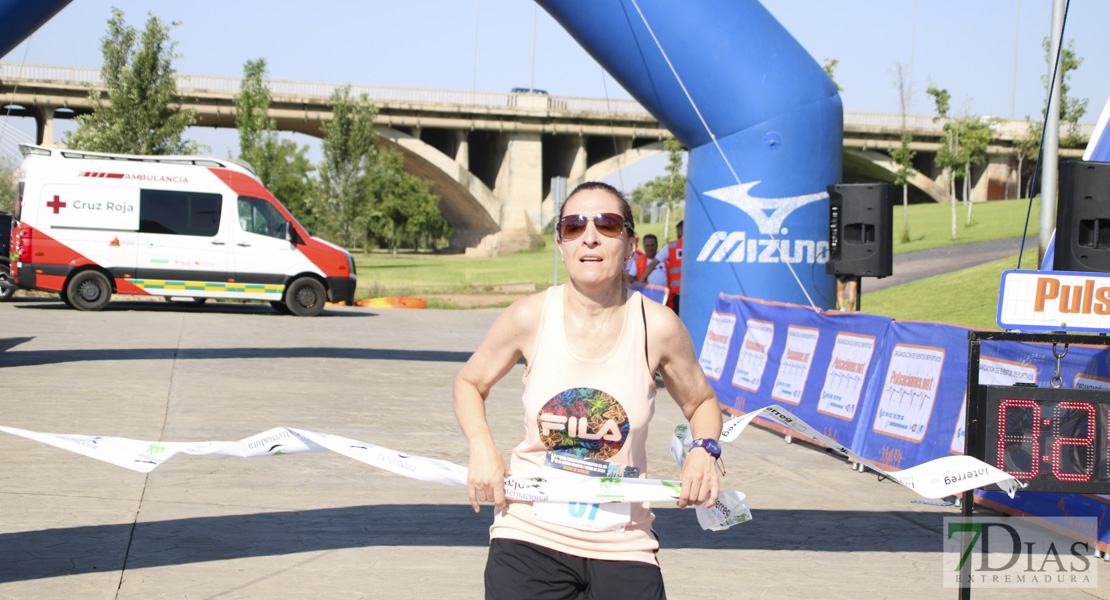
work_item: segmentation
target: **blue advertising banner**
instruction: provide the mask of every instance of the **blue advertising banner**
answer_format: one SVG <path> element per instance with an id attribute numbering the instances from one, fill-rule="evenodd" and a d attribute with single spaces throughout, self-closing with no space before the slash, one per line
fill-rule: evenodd
<path id="1" fill-rule="evenodd" d="M 859 455 L 895 469 L 902 469 L 951 454 L 967 378 L 967 329 L 934 323 L 891 321 L 885 336 L 883 354 L 879 362 L 877 377 L 873 378 L 866 394 L 873 401 L 871 413 L 864 415 L 857 438 Z"/>
<path id="2" fill-rule="evenodd" d="M 847 447 L 852 447 L 859 415 L 867 413 L 864 391 L 874 376 L 875 368 L 890 319 L 857 313 L 824 313 L 791 305 L 755 301 L 738 297 L 720 297 L 711 318 L 701 352 L 702 367 L 716 392 L 720 403 L 742 413 L 777 403 Z"/>
<path id="3" fill-rule="evenodd" d="M 893 470 L 905 469 L 948 455 L 964 453 L 969 330 L 945 324 L 895 321 L 888 318 L 857 313 L 821 312 L 799 306 L 721 295 L 710 317 L 699 359 L 721 405 L 741 415 L 776 403 L 859 455 Z M 981 343 L 979 376 L 981 385 L 1035 384 L 1047 388 L 1058 371 L 1052 345 L 990 341 Z M 977 492 L 977 502 L 1010 514 L 1047 517 L 1098 516 L 1098 547 L 1110 553 L 1110 496 L 1018 492 L 1013 500 L 1002 492 Z M 1060 360 L 1059 375 L 1064 388 L 1110 390 L 1110 348 L 1072 344 Z M 1091 533 L 1074 529 L 1077 540 Z"/>

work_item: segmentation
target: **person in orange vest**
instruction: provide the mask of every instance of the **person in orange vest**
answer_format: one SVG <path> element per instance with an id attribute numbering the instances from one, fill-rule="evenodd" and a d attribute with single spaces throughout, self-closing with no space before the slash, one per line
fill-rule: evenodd
<path id="1" fill-rule="evenodd" d="M 657 257 L 658 253 L 658 238 L 653 234 L 646 234 L 643 239 L 643 252 L 633 257 L 635 264 L 634 269 L 630 271 L 635 281 L 666 288 L 667 284 L 665 265 L 659 264 L 652 270 L 648 270 L 649 261 Z"/>
<path id="2" fill-rule="evenodd" d="M 677 314 L 679 309 L 679 299 L 681 288 L 681 273 L 683 238 L 683 221 L 679 221 L 676 227 L 677 238 L 662 249 L 648 265 L 646 272 L 652 272 L 661 261 L 665 265 L 667 276 L 667 285 L 669 289 L 668 304 Z"/>

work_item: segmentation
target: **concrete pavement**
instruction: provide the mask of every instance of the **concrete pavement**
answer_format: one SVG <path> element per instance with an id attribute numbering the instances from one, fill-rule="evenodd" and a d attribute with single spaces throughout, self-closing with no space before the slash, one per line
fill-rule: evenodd
<path id="1" fill-rule="evenodd" d="M 0 433 L 0 598 L 188 599 L 282 598 L 481 598 L 490 509 L 473 514 L 463 490 L 413 481 L 331 453 L 259 458 L 177 456 L 147 476 L 14 436 Z M 330 309 L 316 319 L 279 316 L 263 305 L 214 304 L 190 310 L 159 302 L 114 302 L 101 313 L 77 312 L 51 298 L 23 298 L 0 305 L 0 424 L 45 432 L 95 434 L 164 441 L 236 440 L 280 424 L 329 433 L 466 465 L 466 445 L 454 419 L 450 402 L 452 379 L 497 316 L 497 311 Z M 942 587 L 941 518 L 958 514 L 955 508 L 913 503 L 918 497 L 898 485 L 853 471 L 843 460 L 802 444 L 787 445 L 779 435 L 753 428 L 724 450 L 728 474 L 722 487 L 746 492 L 756 520 L 716 534 L 699 530 L 693 511 L 658 505 L 656 525 L 663 547 L 659 555 L 670 598 L 954 598 L 958 591 Z M 520 365 L 492 392 L 487 411 L 503 454 L 520 439 Z M 682 415 L 661 389 L 649 449 L 653 477 L 678 478 L 667 448 L 669 431 Z M 1051 591 L 1054 598 L 1110 598 L 1110 564 L 1103 564 L 1102 589 Z M 974 590 L 974 598 L 1027 598 L 1032 591 Z"/>

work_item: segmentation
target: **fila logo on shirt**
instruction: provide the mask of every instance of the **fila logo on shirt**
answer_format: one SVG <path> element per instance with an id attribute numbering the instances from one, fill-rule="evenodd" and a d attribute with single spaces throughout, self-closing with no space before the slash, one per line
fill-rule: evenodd
<path id="1" fill-rule="evenodd" d="M 573 453 L 578 456 L 603 460 L 609 460 L 618 453 L 628 439 L 630 428 L 629 419 L 621 403 L 611 395 L 595 388 L 579 387 L 567 389 L 555 395 L 541 407 L 536 418 L 536 424 L 541 441 L 548 450 Z"/>
<path id="2" fill-rule="evenodd" d="M 590 440 L 620 441 L 622 438 L 620 430 L 615 421 L 611 419 L 606 420 L 601 429 L 595 432 L 589 432 L 589 420 L 585 417 L 579 417 L 541 413 L 540 417 L 543 436 L 548 436 L 553 432 L 566 432 L 568 436 Z"/>

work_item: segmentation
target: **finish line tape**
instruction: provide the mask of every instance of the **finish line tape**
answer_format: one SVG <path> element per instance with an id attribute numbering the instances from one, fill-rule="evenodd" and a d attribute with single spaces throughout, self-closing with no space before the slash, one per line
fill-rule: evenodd
<path id="1" fill-rule="evenodd" d="M 467 469 L 451 462 L 408 454 L 345 437 L 286 427 L 277 427 L 234 442 L 172 442 L 146 441 L 117 437 L 42 433 L 0 425 L 0 431 L 33 440 L 142 473 L 148 473 L 177 454 L 253 457 L 330 451 L 395 474 L 427 482 L 466 488 Z M 928 498 L 940 498 L 994 483 L 1012 496 L 1021 484 L 1005 473 L 972 457 L 952 456 L 931 461 L 897 473 L 889 473 L 818 432 L 780 407 L 773 405 L 731 420 L 724 426 L 721 442 L 732 442 L 754 418 L 762 416 L 811 438 Z M 516 500 L 597 503 L 620 502 L 656 502 L 679 499 L 681 482 L 655 479 L 571 476 L 555 478 L 505 478 L 505 496 Z M 699 523 L 704 529 L 721 530 L 753 519 L 742 492 L 720 492 L 717 504 L 710 509 L 695 507 Z M 672 440 L 671 452 L 681 468 L 692 441 L 687 425 L 679 425 Z"/>
<path id="2" fill-rule="evenodd" d="M 942 498 L 959 494 L 966 491 L 995 484 L 1012 498 L 1017 490 L 1025 485 L 1001 470 L 971 456 L 955 455 L 935 459 L 901 471 L 888 472 L 816 430 L 778 405 L 771 405 L 725 422 L 720 442 L 730 442 L 736 439 L 746 426 L 757 417 L 762 417 L 815 440 L 842 455 L 849 458 L 927 498 Z M 672 440 L 672 454 L 681 465 L 678 446 L 688 449 L 691 442 L 687 425 L 679 425 Z"/>

